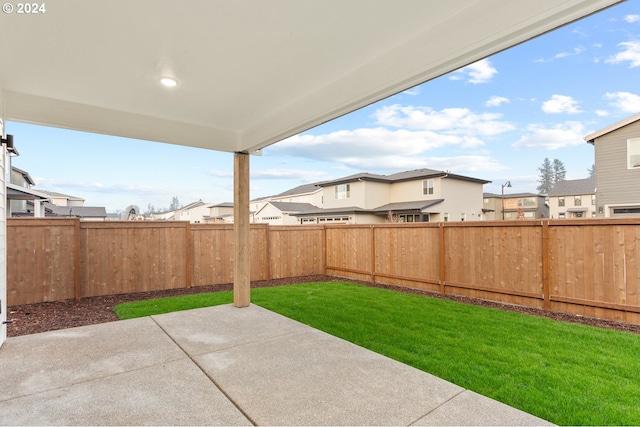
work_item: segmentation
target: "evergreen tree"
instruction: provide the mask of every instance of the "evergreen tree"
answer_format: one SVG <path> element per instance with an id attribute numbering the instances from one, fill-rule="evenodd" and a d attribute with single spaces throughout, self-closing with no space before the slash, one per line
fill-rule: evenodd
<path id="1" fill-rule="evenodd" d="M 595 164 L 591 164 L 593 165 L 588 169 L 589 177 L 590 178 L 594 178 L 595 176 Z"/>
<path id="2" fill-rule="evenodd" d="M 563 163 L 563 162 L 557 159 L 553 159 L 553 183 L 554 185 L 558 182 L 566 180 L 566 168 Z"/>
<path id="3" fill-rule="evenodd" d="M 174 211 L 181 208 L 181 206 L 180 204 L 177 196 L 174 196 L 171 203 L 170 208 L 169 206 L 169 211 Z"/>
<path id="4" fill-rule="evenodd" d="M 550 191 L 554 184 L 554 170 L 553 166 L 551 162 L 548 158 L 545 158 L 541 166 L 538 168 L 539 174 L 538 182 L 539 184 L 537 188 L 538 192 L 546 194 Z"/>

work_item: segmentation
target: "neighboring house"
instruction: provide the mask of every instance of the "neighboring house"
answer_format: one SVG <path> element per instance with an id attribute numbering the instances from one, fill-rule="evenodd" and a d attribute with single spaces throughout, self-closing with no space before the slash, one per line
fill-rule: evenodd
<path id="1" fill-rule="evenodd" d="M 596 216 L 595 178 L 588 178 L 584 179 L 558 181 L 548 195 L 549 210 L 550 218 L 559 219 L 582 218 L 592 218 Z"/>
<path id="2" fill-rule="evenodd" d="M 84 220 L 97 221 L 104 221 L 107 217 L 106 209 L 103 207 L 98 207 L 84 206 L 84 199 L 60 193 L 43 190 L 36 190 L 47 196 L 49 201 L 42 203 L 43 208 L 47 217 L 76 217 Z M 27 201 L 27 214 L 22 216 L 34 216 L 33 212 L 36 208 L 33 202 Z"/>
<path id="3" fill-rule="evenodd" d="M 263 204 L 254 214 L 254 222 L 261 223 L 267 223 L 271 225 L 293 225 L 300 224 L 302 220 L 296 215 L 315 212 L 320 208 L 309 203 L 286 202 L 270 201 Z"/>
<path id="4" fill-rule="evenodd" d="M 45 216 L 64 217 L 75 217 L 87 221 L 104 221 L 107 217 L 106 209 L 103 207 L 77 206 L 60 206 L 46 202 L 43 204 L 45 211 Z"/>
<path id="5" fill-rule="evenodd" d="M 174 211 L 174 219 L 180 221 L 188 221 L 192 223 L 201 223 L 205 222 L 204 219 L 205 216 L 209 216 L 210 212 L 210 204 L 205 203 L 201 201 L 194 202 Z"/>
<path id="6" fill-rule="evenodd" d="M 49 200 L 48 196 L 44 193 L 31 189 L 36 184 L 27 172 L 12 166 L 11 168 L 10 182 L 7 183 L 7 196 L 8 206 L 7 217 L 20 216 L 26 216 L 29 208 L 29 202 L 32 207 L 31 212 L 28 216 L 44 217 L 45 213 L 42 207 L 42 203 Z"/>
<path id="7" fill-rule="evenodd" d="M 297 206 L 299 211 L 290 210 L 285 206 L 280 211 L 296 216 L 299 224 L 324 223 L 383 223 L 389 220 L 403 222 L 474 221 L 485 219 L 482 212 L 482 186 L 490 181 L 429 169 L 419 169 L 388 175 L 361 173 L 329 181 L 311 184 L 321 189 L 323 193 L 312 192 L 315 201 L 320 201 L 321 205 L 316 208 L 309 206 Z"/>
<path id="8" fill-rule="evenodd" d="M 504 200 L 501 194 L 484 193 L 483 208 L 488 219 L 495 220 L 502 220 L 504 215 L 504 220 L 529 219 L 549 218 L 549 209 L 545 202 L 545 196 L 540 194 L 528 193 L 504 194 Z M 504 211 L 502 210 L 504 205 Z"/>
<path id="9" fill-rule="evenodd" d="M 640 217 L 640 113 L 584 137 L 586 141 L 595 147 L 595 162 L 597 217 Z"/>
<path id="10" fill-rule="evenodd" d="M 233 223 L 233 217 L 234 213 L 233 210 L 234 206 L 232 202 L 224 202 L 224 203 L 209 205 L 209 214 L 203 217 L 203 221 L 206 223 Z"/>

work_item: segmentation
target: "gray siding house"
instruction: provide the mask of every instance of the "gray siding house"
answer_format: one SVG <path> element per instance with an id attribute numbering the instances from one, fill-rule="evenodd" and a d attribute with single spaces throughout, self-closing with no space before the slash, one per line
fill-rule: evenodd
<path id="1" fill-rule="evenodd" d="M 640 113 L 584 137 L 588 143 L 594 145 L 595 151 L 596 200 L 597 207 L 596 212 L 597 217 L 640 217 Z"/>
<path id="2" fill-rule="evenodd" d="M 588 178 L 584 179 L 568 180 L 561 181 L 556 183 L 548 195 L 548 199 L 551 218 L 562 219 L 577 219 L 592 218 L 596 216 L 595 178 Z"/>

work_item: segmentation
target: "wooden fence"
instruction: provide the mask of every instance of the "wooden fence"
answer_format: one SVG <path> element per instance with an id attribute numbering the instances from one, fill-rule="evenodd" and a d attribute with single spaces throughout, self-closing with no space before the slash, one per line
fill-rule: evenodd
<path id="1" fill-rule="evenodd" d="M 273 226 L 254 224 L 251 228 L 251 280 L 325 274 L 422 289 L 440 293 L 467 296 L 543 309 L 640 323 L 640 219 L 615 220 L 564 220 L 361 225 Z M 113 294 L 227 283 L 233 282 L 233 230 L 231 225 L 209 225 L 180 222 L 82 222 L 72 219 L 10 219 L 7 224 L 8 272 L 8 304 L 13 305 Z"/>

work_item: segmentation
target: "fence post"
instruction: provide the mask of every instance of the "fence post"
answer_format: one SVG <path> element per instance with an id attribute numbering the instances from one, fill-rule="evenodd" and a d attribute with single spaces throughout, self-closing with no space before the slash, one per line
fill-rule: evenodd
<path id="1" fill-rule="evenodd" d="M 270 237 L 271 232 L 269 223 L 267 223 L 265 228 L 266 232 L 265 242 L 265 250 L 264 255 L 266 262 L 267 276 L 267 280 L 271 280 L 271 270 L 272 272 L 271 263 L 271 257 L 269 256 L 270 252 Z"/>
<path id="2" fill-rule="evenodd" d="M 76 218 L 74 221 L 74 284 L 74 294 L 76 301 L 81 299 L 82 295 L 81 278 L 81 264 L 80 260 L 81 252 L 81 240 L 80 219 Z"/>
<path id="3" fill-rule="evenodd" d="M 549 231 L 549 220 L 542 221 L 542 265 L 543 295 L 544 299 L 543 306 L 544 310 L 548 311 L 551 309 L 550 298 L 550 264 Z"/>
<path id="4" fill-rule="evenodd" d="M 376 258 L 375 243 L 375 229 L 373 223 L 370 227 L 371 233 L 371 269 L 370 267 L 371 273 L 371 282 L 375 283 L 376 281 L 376 263 L 375 256 Z"/>
<path id="5" fill-rule="evenodd" d="M 441 222 L 439 225 L 440 231 L 440 278 L 439 282 L 440 286 L 440 293 L 445 296 L 446 265 L 445 240 L 445 230 L 444 223 Z"/>
<path id="6" fill-rule="evenodd" d="M 185 231 L 186 257 L 186 261 L 185 282 L 186 280 L 185 288 L 192 288 L 192 272 L 193 256 L 193 252 L 191 243 L 192 241 L 191 234 L 192 230 L 190 220 L 186 224 Z"/>

